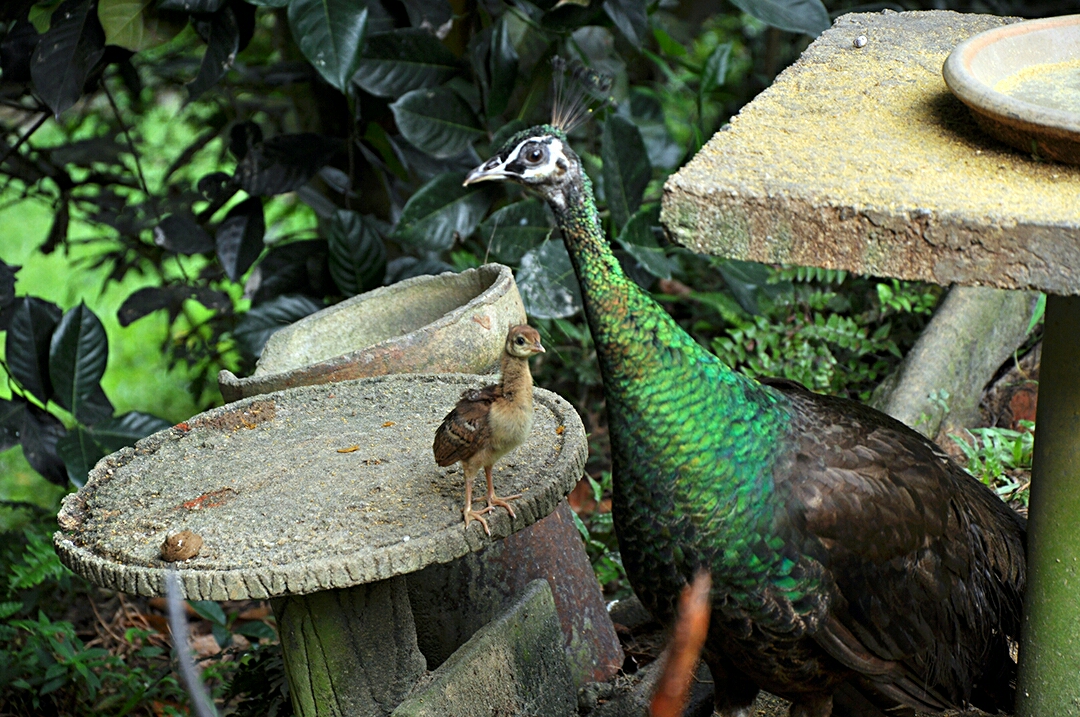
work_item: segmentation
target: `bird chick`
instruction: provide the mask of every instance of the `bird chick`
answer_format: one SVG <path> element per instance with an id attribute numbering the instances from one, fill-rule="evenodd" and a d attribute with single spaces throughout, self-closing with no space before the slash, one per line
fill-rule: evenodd
<path id="1" fill-rule="evenodd" d="M 521 444 L 531 431 L 533 416 L 533 386 L 528 360 L 532 355 L 545 352 L 537 330 L 525 324 L 510 326 L 501 360 L 501 377 L 499 382 L 479 389 L 466 390 L 453 410 L 449 412 L 436 432 L 433 447 L 436 463 L 443 467 L 461 463 L 465 479 L 465 502 L 463 513 L 466 530 L 471 521 L 476 520 L 482 524 L 486 533 L 491 534 L 483 515 L 492 511 L 497 506 L 505 507 L 513 518 L 515 513 L 507 501 L 520 498 L 520 494 L 502 497 L 495 496 L 491 467 L 502 457 Z M 487 484 L 487 507 L 479 511 L 472 510 L 472 483 L 480 467 L 484 468 Z"/>

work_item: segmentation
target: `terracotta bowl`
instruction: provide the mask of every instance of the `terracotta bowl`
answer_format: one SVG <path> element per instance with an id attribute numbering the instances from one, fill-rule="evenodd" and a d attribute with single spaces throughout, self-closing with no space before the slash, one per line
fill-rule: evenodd
<path id="1" fill-rule="evenodd" d="M 946 60 L 943 69 L 945 82 L 953 93 L 968 106 L 982 129 L 999 140 L 1038 157 L 1076 164 L 1080 163 L 1080 14 L 1011 24 L 975 35 L 957 46 Z"/>
<path id="2" fill-rule="evenodd" d="M 508 326 L 526 321 L 524 308 L 510 269 L 496 263 L 459 273 L 417 277 L 361 294 L 311 315 L 272 334 L 251 377 L 241 379 L 224 369 L 217 379 L 225 402 L 291 387 L 343 381 L 356 378 L 403 373 L 487 373 L 496 367 L 502 352 Z"/>

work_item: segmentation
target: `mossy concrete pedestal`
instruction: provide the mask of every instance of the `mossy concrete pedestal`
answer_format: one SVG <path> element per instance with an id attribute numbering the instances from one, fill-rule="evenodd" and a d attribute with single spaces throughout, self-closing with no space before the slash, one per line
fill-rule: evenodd
<path id="1" fill-rule="evenodd" d="M 430 445 L 437 426 L 464 389 L 485 384 L 485 376 L 445 374 L 392 376 L 297 388 L 246 399 L 202 414 L 101 460 L 83 488 L 64 500 L 54 544 L 64 564 L 98 585 L 144 596 L 164 595 L 166 570 L 178 570 L 183 597 L 202 600 L 271 599 L 277 618 L 295 710 L 300 715 L 388 715 L 424 670 L 404 577 L 435 563 L 450 562 L 525 528 L 552 512 L 580 478 L 588 450 L 583 427 L 575 410 L 558 395 L 536 388 L 534 428 L 527 441 L 494 470 L 500 491 L 523 494 L 514 503 L 516 518 L 500 509 L 488 516 L 491 538 L 476 524 L 465 530 L 461 512 L 464 491 L 462 471 L 435 466 Z M 186 529 L 203 539 L 199 554 L 180 563 L 166 563 L 160 554 L 163 539 Z"/>
<path id="2" fill-rule="evenodd" d="M 945 59 L 958 43 L 977 33 L 1019 20 L 943 11 L 884 13 L 844 14 L 765 90 L 666 184 L 661 220 L 677 241 L 695 250 L 743 260 L 807 265 L 910 280 L 1040 291 L 1070 298 L 1080 294 L 1080 167 L 1044 161 L 1008 147 L 982 133 L 964 105 L 950 93 L 941 74 Z M 1017 712 L 1021 717 L 1080 716 L 1080 641 L 1077 637 L 1080 594 L 1074 573 L 1080 539 L 1077 424 L 1080 353 L 1080 314 L 1073 299 L 1048 299 L 1028 537 L 1029 582 L 1021 643 Z"/>

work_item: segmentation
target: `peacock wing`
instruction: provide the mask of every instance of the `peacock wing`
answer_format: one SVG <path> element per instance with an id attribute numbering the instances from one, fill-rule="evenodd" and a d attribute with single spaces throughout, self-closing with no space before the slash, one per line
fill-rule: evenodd
<path id="1" fill-rule="evenodd" d="M 1008 658 L 1007 636 L 1017 636 L 1024 579 L 1024 522 L 995 495 L 951 461 L 936 445 L 894 419 L 856 402 L 815 394 L 792 382 L 772 380 L 766 383 L 786 394 L 793 404 L 797 445 L 777 472 L 777 488 L 784 501 L 788 532 L 803 553 L 823 565 L 833 590 L 829 613 L 815 632 L 815 640 L 837 660 L 872 680 L 884 693 L 914 706 L 935 709 L 972 702 L 988 705 L 1010 701 L 1009 681 L 1015 667 Z"/>
<path id="2" fill-rule="evenodd" d="M 476 454 L 480 448 L 490 442 L 491 428 L 488 420 L 493 402 L 502 394 L 499 385 L 490 385 L 479 389 L 469 389 L 463 392 L 461 397 L 454 409 L 447 414 L 436 432 L 433 444 L 434 457 L 438 466 L 448 466 L 469 458 Z"/>

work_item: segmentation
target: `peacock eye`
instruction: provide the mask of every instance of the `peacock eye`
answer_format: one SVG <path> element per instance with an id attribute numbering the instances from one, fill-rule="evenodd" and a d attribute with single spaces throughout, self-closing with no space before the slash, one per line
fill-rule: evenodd
<path id="1" fill-rule="evenodd" d="M 532 164 L 540 164 L 546 157 L 546 148 L 542 145 L 535 144 L 527 148 L 523 151 L 524 160 Z"/>

